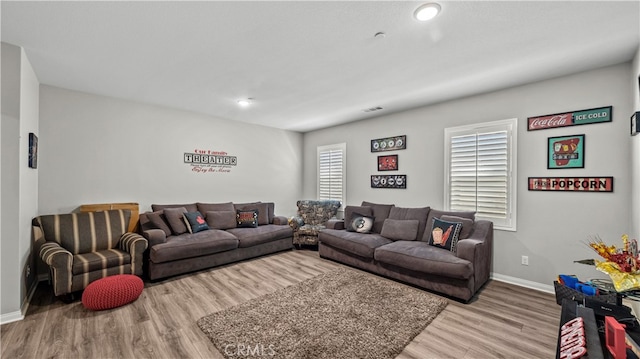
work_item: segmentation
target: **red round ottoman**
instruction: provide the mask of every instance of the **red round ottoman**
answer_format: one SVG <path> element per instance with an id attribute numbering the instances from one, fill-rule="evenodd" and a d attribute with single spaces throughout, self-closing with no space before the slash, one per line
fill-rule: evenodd
<path id="1" fill-rule="evenodd" d="M 82 295 L 82 303 L 87 309 L 94 310 L 102 310 L 114 308 L 127 304 L 136 300 L 140 295 L 144 287 L 144 283 L 138 276 L 126 274 L 124 275 L 115 275 L 99 279 L 89 284 L 85 289 Z"/>

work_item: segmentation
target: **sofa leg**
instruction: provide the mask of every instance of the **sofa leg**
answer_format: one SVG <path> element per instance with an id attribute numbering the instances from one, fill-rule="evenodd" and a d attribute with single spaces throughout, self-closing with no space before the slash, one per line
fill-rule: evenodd
<path id="1" fill-rule="evenodd" d="M 75 293 L 68 293 L 66 294 L 65 294 L 58 296 L 59 299 L 66 304 L 69 304 L 73 302 L 76 298 Z"/>

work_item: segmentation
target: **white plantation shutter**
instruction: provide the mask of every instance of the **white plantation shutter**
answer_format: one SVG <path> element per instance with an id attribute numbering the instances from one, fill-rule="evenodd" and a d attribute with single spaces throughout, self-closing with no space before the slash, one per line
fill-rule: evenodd
<path id="1" fill-rule="evenodd" d="M 510 230 L 515 230 L 515 198 L 516 194 L 515 187 L 516 182 L 515 173 L 515 133 L 514 129 L 517 124 L 516 119 L 469 126 L 445 129 L 445 138 L 447 159 L 445 165 L 445 203 L 450 211 L 475 211 L 477 218 L 493 221 L 496 228 Z"/>
<path id="2" fill-rule="evenodd" d="M 339 200 L 344 204 L 345 193 L 344 189 L 345 181 L 346 144 L 340 144 L 318 147 L 318 199 L 323 200 Z"/>

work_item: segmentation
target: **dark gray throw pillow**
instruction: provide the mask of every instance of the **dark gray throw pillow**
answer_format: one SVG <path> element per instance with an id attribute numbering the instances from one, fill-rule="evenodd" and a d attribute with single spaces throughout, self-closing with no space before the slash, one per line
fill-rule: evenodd
<path id="1" fill-rule="evenodd" d="M 166 221 L 163 211 L 153 212 L 147 213 L 147 217 L 149 221 L 154 228 L 163 230 L 167 237 L 172 235 L 172 231 L 169 225 Z"/>
<path id="2" fill-rule="evenodd" d="M 203 215 L 198 211 L 194 212 L 188 212 L 183 214 L 183 218 L 187 227 L 188 231 L 191 233 L 196 233 L 204 230 L 208 230 L 209 228 L 205 219 Z"/>
<path id="3" fill-rule="evenodd" d="M 258 228 L 258 210 L 236 210 L 236 223 L 238 228 Z"/>
<path id="4" fill-rule="evenodd" d="M 458 222 L 462 223 L 462 229 L 460 230 L 459 239 L 464 239 L 469 238 L 472 232 L 474 225 L 474 220 L 467 218 L 449 215 L 442 215 L 440 218 L 441 220 L 451 222 Z"/>
<path id="5" fill-rule="evenodd" d="M 387 218 L 384 222 L 381 233 L 381 236 L 393 240 L 402 240 L 411 241 L 416 240 L 418 234 L 418 230 L 420 221 L 416 219 L 410 220 L 405 220 L 391 219 Z"/>
<path id="6" fill-rule="evenodd" d="M 163 212 L 171 228 L 174 235 L 179 235 L 187 232 L 187 228 L 183 219 L 183 214 L 187 212 L 186 208 L 182 207 L 178 208 L 164 208 Z"/>
<path id="7" fill-rule="evenodd" d="M 206 219 L 207 223 L 211 229 L 217 229 L 224 230 L 234 228 L 237 226 L 236 219 L 236 211 L 212 211 L 206 213 Z"/>

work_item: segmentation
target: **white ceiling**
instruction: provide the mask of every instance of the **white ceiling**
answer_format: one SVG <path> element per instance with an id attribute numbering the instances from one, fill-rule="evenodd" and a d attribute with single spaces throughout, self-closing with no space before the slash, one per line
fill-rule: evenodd
<path id="1" fill-rule="evenodd" d="M 412 16 L 415 9 L 427 1 L 326 1 L 132 2 L 14 2 L 2 0 L 1 5 L 1 41 L 23 47 L 41 83 L 81 91 L 193 111 L 221 118 L 303 132 L 461 97 L 504 88 L 631 60 L 638 48 L 640 37 L 640 1 L 613 2 L 609 1 L 533 2 L 440 1 L 442 13 L 429 23 L 417 22 Z M 235 100 L 249 97 L 254 99 L 252 106 L 240 109 Z M 377 106 L 384 110 L 366 113 L 362 110 Z M 377 32 L 386 32 L 385 38 L 373 38 Z"/>

